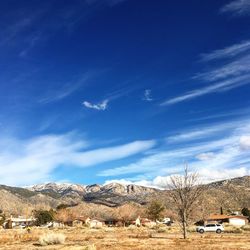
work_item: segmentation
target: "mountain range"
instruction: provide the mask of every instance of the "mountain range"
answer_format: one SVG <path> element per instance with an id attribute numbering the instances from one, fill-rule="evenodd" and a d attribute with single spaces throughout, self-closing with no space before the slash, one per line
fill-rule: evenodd
<path id="1" fill-rule="evenodd" d="M 117 183 L 112 183 L 105 185 L 100 185 L 96 184 L 90 185 L 71 184 L 63 183 L 46 183 L 22 188 L 20 187 L 12 187 L 4 185 L 0 185 L 0 209 L 7 211 L 10 213 L 22 213 L 31 209 L 44 209 L 55 208 L 60 204 L 76 205 L 82 203 L 91 203 L 100 204 L 111 207 L 115 207 L 128 202 L 134 202 L 145 206 L 151 199 L 169 199 L 167 190 L 163 190 L 131 184 L 129 185 L 125 185 Z M 207 199 L 213 204 L 220 203 L 224 206 L 230 203 L 237 207 L 243 206 L 241 205 L 239 200 L 243 193 L 245 194 L 243 199 L 247 204 L 250 203 L 250 176 L 242 177 L 215 182 L 204 185 L 206 192 Z M 235 192 L 237 194 L 231 195 Z M 237 196 L 237 200 L 236 198 L 232 196 Z"/>

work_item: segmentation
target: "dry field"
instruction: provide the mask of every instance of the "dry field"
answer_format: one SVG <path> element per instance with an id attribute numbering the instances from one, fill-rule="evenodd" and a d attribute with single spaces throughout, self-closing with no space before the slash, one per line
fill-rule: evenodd
<path id="1" fill-rule="evenodd" d="M 176 229 L 170 228 L 161 229 L 133 228 L 107 228 L 99 229 L 77 228 L 53 229 L 49 229 L 33 228 L 31 233 L 27 233 L 25 229 L 0 230 L 0 249 L 9 250 L 27 249 L 28 250 L 34 249 L 45 250 L 59 249 L 66 250 L 66 249 L 73 250 L 97 250 L 101 249 L 108 250 L 113 250 L 124 249 L 129 250 L 133 249 L 140 250 L 181 249 L 194 250 L 201 249 L 205 250 L 224 249 L 250 249 L 250 231 L 246 231 L 239 233 L 224 233 L 220 235 L 213 233 L 208 233 L 201 235 L 194 232 L 189 233 L 189 239 L 185 240 L 181 239 L 181 235 Z M 52 234 L 55 233 L 61 233 L 65 235 L 66 239 L 64 244 L 59 245 L 39 246 L 39 236 L 46 234 Z"/>

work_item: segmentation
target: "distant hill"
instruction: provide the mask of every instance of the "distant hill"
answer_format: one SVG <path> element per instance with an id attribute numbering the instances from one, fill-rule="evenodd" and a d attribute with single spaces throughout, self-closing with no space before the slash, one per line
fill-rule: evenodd
<path id="1" fill-rule="evenodd" d="M 42 208 L 44 209 L 55 208 L 60 204 L 70 204 L 68 205 L 84 203 L 101 204 L 110 207 L 115 207 L 128 202 L 132 202 L 144 205 L 153 199 L 162 199 L 171 209 L 171 203 L 168 196 L 168 191 L 136 185 L 124 185 L 117 183 L 111 183 L 107 185 L 100 185 L 96 184 L 90 185 L 70 184 L 46 183 L 23 188 L 17 187 L 12 187 L 4 185 L 0 185 L 0 209 L 10 212 L 23 213 L 30 210 Z M 250 175 L 242 177 L 215 182 L 204 185 L 206 190 L 206 198 L 207 202 L 206 206 L 210 206 L 211 210 L 216 209 L 221 206 L 228 208 L 239 208 L 243 206 L 250 206 Z"/>
<path id="2" fill-rule="evenodd" d="M 249 189 L 250 189 L 250 176 L 245 176 L 243 177 L 239 177 L 231 179 L 224 180 L 220 181 L 214 182 L 207 184 L 208 187 L 225 187 L 229 185 L 233 185 L 233 186 L 241 188 L 242 187 Z"/>
<path id="3" fill-rule="evenodd" d="M 28 188 L 28 190 L 33 192 L 45 194 L 50 196 L 54 198 L 59 198 L 72 197 L 79 198 L 86 202 L 101 204 L 106 205 L 111 207 L 120 205 L 129 201 L 132 201 L 138 203 L 143 204 L 153 195 L 162 192 L 161 190 L 135 185 L 124 185 L 117 183 L 113 183 L 105 185 L 99 185 L 95 184 L 86 186 L 77 184 L 64 184 L 48 183 L 46 184 L 36 185 Z"/>

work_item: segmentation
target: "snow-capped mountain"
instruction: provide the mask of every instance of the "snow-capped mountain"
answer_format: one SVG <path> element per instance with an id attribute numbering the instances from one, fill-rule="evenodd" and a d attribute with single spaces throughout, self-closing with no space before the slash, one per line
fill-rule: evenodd
<path id="1" fill-rule="evenodd" d="M 48 195 L 54 198 L 72 198 L 76 201 L 82 200 L 88 202 L 103 204 L 110 206 L 115 206 L 130 201 L 141 203 L 141 204 L 145 202 L 149 196 L 156 195 L 162 191 L 155 189 L 131 184 L 127 185 L 116 183 L 110 183 L 106 185 L 100 185 L 96 184 L 90 185 L 86 185 L 63 183 L 48 183 L 44 184 L 35 185 L 30 187 L 25 187 L 30 191 L 37 193 L 44 194 Z"/>
<path id="2" fill-rule="evenodd" d="M 33 186 L 27 187 L 25 187 L 29 190 L 37 192 L 50 191 L 48 190 L 53 191 L 61 194 L 68 190 L 77 191 L 75 192 L 80 192 L 84 193 L 86 191 L 86 187 L 87 186 L 78 184 L 62 183 L 45 183 L 43 184 L 38 184 Z"/>
<path id="3" fill-rule="evenodd" d="M 83 194 L 100 192 L 103 193 L 103 192 L 116 193 L 121 195 L 134 194 L 151 193 L 155 191 L 156 189 L 131 184 L 127 185 L 116 183 L 112 183 L 105 185 L 100 185 L 96 184 L 90 185 L 72 184 L 68 183 L 46 183 L 44 184 L 40 184 L 32 186 L 26 188 L 31 191 L 44 193 L 49 192 L 54 192 L 62 195 L 66 195 L 74 193 L 77 193 L 83 195 Z"/>

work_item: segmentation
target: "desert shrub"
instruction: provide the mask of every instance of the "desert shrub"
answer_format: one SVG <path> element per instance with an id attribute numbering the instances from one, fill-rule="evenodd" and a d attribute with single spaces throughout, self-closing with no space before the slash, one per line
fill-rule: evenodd
<path id="1" fill-rule="evenodd" d="M 188 228 L 188 232 L 192 233 L 190 232 L 196 232 L 196 226 L 189 226 Z"/>
<path id="2" fill-rule="evenodd" d="M 233 226 L 227 226 L 225 229 L 225 233 L 235 233 L 239 234 L 243 232 L 243 230 L 241 228 Z"/>
<path id="3" fill-rule="evenodd" d="M 241 229 L 245 231 L 250 231 L 250 225 L 246 225 L 241 228 Z"/>
<path id="4" fill-rule="evenodd" d="M 166 228 L 158 228 L 157 231 L 157 233 L 165 233 L 166 232 Z"/>
<path id="5" fill-rule="evenodd" d="M 40 236 L 39 241 L 40 245 L 45 246 L 47 245 L 62 244 L 65 242 L 65 235 L 61 234 L 57 234 L 53 233 L 55 234 L 47 234 Z"/>
<path id="6" fill-rule="evenodd" d="M 93 244 L 91 245 L 86 246 L 82 249 L 85 250 L 96 250 L 95 244 L 94 246 Z"/>

